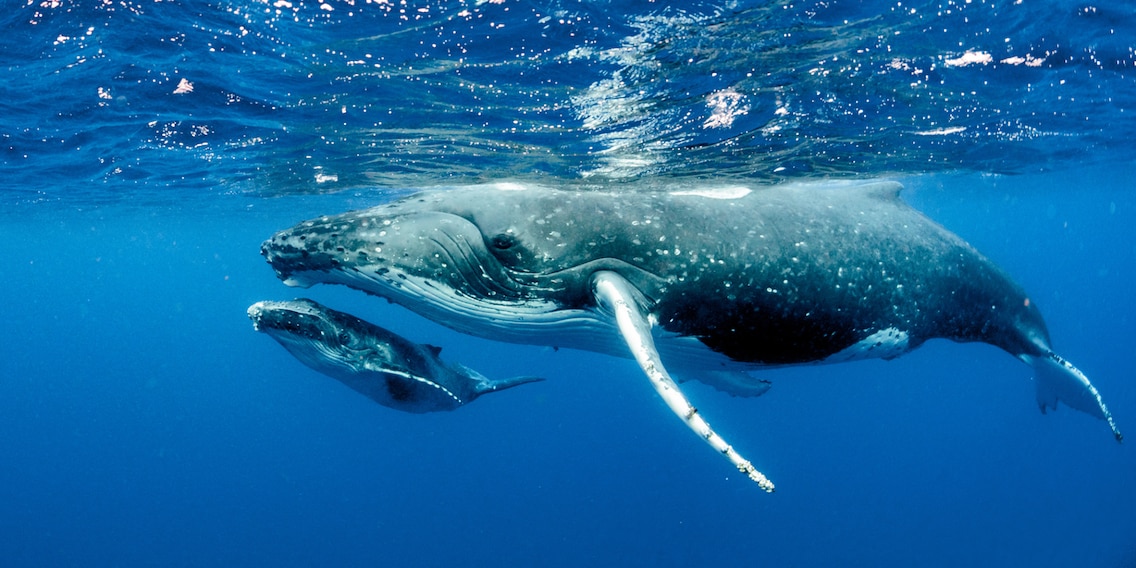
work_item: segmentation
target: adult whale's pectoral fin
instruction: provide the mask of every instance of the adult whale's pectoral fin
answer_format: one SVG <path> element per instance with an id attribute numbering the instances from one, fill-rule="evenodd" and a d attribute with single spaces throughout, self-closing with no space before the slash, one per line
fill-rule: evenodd
<path id="1" fill-rule="evenodd" d="M 691 404 L 665 369 L 657 352 L 651 332 L 651 324 L 643 307 L 642 295 L 625 278 L 612 271 L 599 271 L 592 278 L 592 291 L 599 306 L 614 318 L 620 331 L 632 354 L 656 390 L 673 412 L 681 418 L 688 426 L 767 492 L 774 491 L 774 484 L 737 452 L 720 436 L 716 433 Z"/>
<path id="2" fill-rule="evenodd" d="M 1122 441 L 1123 437 L 1116 425 L 1099 392 L 1082 372 L 1063 358 L 1051 351 L 1039 356 L 1022 356 L 1035 370 L 1035 382 L 1038 404 L 1043 414 L 1049 409 L 1056 409 L 1058 400 L 1072 408 L 1086 413 L 1106 421 L 1111 429 L 1117 441 Z"/>

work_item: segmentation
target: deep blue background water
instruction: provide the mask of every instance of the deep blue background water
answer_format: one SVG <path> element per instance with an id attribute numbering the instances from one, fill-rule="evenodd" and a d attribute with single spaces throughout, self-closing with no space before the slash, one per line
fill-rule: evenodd
<path id="1" fill-rule="evenodd" d="M 589 565 L 1136 566 L 1136 453 L 1112 441 L 1104 424 L 1075 412 L 1037 413 L 1029 369 L 992 347 L 936 341 L 898 360 L 769 371 L 775 387 L 759 400 L 735 399 L 693 384 L 688 393 L 714 426 L 778 484 L 777 494 L 763 495 L 674 420 L 631 361 L 471 339 L 348 289 L 320 288 L 301 292 L 444 350 L 443 355 L 493 376 L 541 374 L 549 380 L 484 398 L 453 413 L 417 416 L 382 408 L 296 362 L 268 338 L 254 332 L 243 312 L 255 300 L 293 297 L 257 255 L 264 237 L 303 218 L 378 203 L 410 188 L 504 179 L 629 187 L 729 176 L 760 183 L 805 177 L 892 177 L 906 183 L 905 199 L 978 247 L 1024 284 L 1046 316 L 1057 349 L 1093 378 L 1125 432 L 1136 428 L 1132 359 L 1136 337 L 1136 197 L 1133 192 L 1133 9 L 1068 2 L 703 2 L 676 8 L 648 2 L 367 3 L 255 2 L 19 2 L 0 17 L 0 273 L 5 274 L 0 351 L 0 565 Z M 990 53 L 990 64 L 947 64 L 967 54 Z M 715 101 L 723 101 L 730 121 L 714 123 Z M 174 94 L 183 77 L 194 90 Z"/>

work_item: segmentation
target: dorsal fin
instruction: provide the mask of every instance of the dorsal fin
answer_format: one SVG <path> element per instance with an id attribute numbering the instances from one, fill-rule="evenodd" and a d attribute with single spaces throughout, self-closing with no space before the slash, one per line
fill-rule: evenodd
<path id="1" fill-rule="evenodd" d="M 897 200 L 902 189 L 903 185 L 898 182 L 892 181 L 878 181 L 865 183 L 856 187 L 857 190 L 871 197 L 886 201 L 893 201 Z"/>
<path id="2" fill-rule="evenodd" d="M 436 357 L 440 355 L 442 348 L 431 344 L 423 344 L 422 346 L 429 351 Z"/>

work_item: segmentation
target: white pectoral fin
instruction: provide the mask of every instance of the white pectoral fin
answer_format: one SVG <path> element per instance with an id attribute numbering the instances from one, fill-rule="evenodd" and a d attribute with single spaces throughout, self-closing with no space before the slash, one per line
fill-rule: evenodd
<path id="1" fill-rule="evenodd" d="M 1099 392 L 1082 372 L 1070 363 L 1053 352 L 1048 352 L 1039 356 L 1022 355 L 1022 358 L 1034 368 L 1037 399 L 1040 409 L 1044 413 L 1049 409 L 1056 409 L 1058 400 L 1074 409 L 1081 411 L 1106 421 L 1118 442 L 1123 438 L 1116 425 Z"/>
<path id="2" fill-rule="evenodd" d="M 633 356 L 647 376 L 652 385 L 673 412 L 682 419 L 690 428 L 768 493 L 774 490 L 774 484 L 737 452 L 720 436 L 709 425 L 691 404 L 662 364 L 651 333 L 651 324 L 646 315 L 641 294 L 625 278 L 612 271 L 600 271 L 593 276 L 592 285 L 593 293 L 599 306 L 615 319 L 619 330 Z"/>

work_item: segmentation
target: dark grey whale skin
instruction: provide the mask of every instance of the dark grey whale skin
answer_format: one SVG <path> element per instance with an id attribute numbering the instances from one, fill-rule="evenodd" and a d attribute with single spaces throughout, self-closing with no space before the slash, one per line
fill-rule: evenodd
<path id="1" fill-rule="evenodd" d="M 445 283 L 464 295 L 477 296 L 479 286 L 493 291 L 498 302 L 540 295 L 564 309 L 586 309 L 592 302 L 588 276 L 597 269 L 613 270 L 629 280 L 643 295 L 659 327 L 682 336 L 690 336 L 734 361 L 767 366 L 819 362 L 881 331 L 894 328 L 907 334 L 909 350 L 932 338 L 988 342 L 1016 356 L 1044 354 L 1050 350 L 1048 330 L 1035 304 L 1010 277 L 967 243 L 898 199 L 899 183 L 883 182 L 827 188 L 798 185 L 757 188 L 739 199 L 719 199 L 662 192 L 645 193 L 556 190 L 495 191 L 476 188 L 420 194 L 386 205 L 311 221 L 277 233 L 261 249 L 280 278 L 306 282 L 339 281 L 329 275 L 347 269 L 373 272 L 377 280 L 386 272 L 414 274 Z M 464 251 L 447 251 L 453 267 L 444 271 L 431 263 L 440 244 L 410 238 L 428 226 L 441 227 Z M 414 300 L 364 283 L 347 283 L 416 309 Z M 372 228 L 390 221 L 383 239 L 358 228 Z M 461 322 L 444 322 L 463 330 L 477 332 Z M 469 275 L 480 270 L 486 278 Z"/>
<path id="2" fill-rule="evenodd" d="M 1076 367 L 1052 351 L 1048 332 L 1037 306 L 1006 273 L 964 241 L 901 201 L 899 183 L 886 182 L 797 184 L 752 188 L 691 183 L 651 192 L 576 190 L 506 184 L 419 193 L 386 205 L 307 221 L 276 234 L 262 244 L 262 252 L 279 277 L 289 285 L 344 284 L 388 299 L 453 329 L 498 340 L 583 349 L 626 356 L 643 337 L 628 338 L 598 300 L 596 285 L 618 278 L 653 336 L 649 347 L 666 366 L 682 369 L 682 374 L 740 396 L 758 396 L 768 385 L 743 371 L 770 366 L 896 357 L 933 338 L 994 344 L 1033 367 L 1038 404 L 1043 413 L 1060 402 L 1107 421 L 1117 441 L 1123 438 L 1098 391 Z"/>

